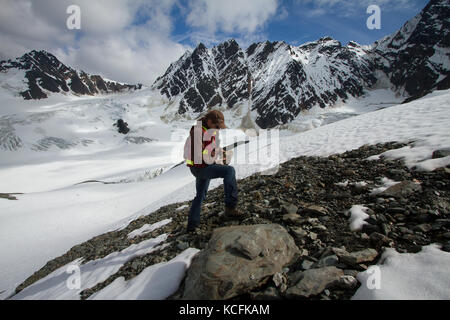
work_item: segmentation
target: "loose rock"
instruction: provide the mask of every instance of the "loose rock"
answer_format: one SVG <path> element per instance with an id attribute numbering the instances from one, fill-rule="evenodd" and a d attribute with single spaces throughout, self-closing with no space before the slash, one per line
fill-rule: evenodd
<path id="1" fill-rule="evenodd" d="M 335 252 L 340 261 L 349 265 L 355 265 L 359 264 L 363 262 L 371 262 L 377 257 L 378 253 L 375 249 L 368 248 L 370 249 L 367 249 L 355 252 L 349 253 L 343 250 L 335 250 Z"/>
<path id="2" fill-rule="evenodd" d="M 416 192 L 420 192 L 423 188 L 419 184 L 412 181 L 404 181 L 390 187 L 378 195 L 378 196 L 389 197 L 399 198 L 403 197 L 408 196 Z"/>
<path id="3" fill-rule="evenodd" d="M 331 266 L 332 267 L 328 267 L 317 269 L 312 269 L 304 271 L 301 279 L 295 286 L 291 287 L 286 291 L 286 295 L 291 298 L 307 298 L 311 296 L 317 295 L 329 287 L 338 283 L 340 279 L 344 274 L 343 271 L 335 267 Z"/>

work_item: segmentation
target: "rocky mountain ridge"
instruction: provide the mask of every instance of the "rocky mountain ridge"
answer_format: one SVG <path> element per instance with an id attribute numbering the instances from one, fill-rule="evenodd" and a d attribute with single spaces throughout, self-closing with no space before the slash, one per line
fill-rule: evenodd
<path id="1" fill-rule="evenodd" d="M 20 95 L 26 100 L 47 98 L 50 92 L 54 93 L 61 92 L 70 93 L 78 95 L 91 95 L 101 93 L 114 93 L 141 89 L 143 85 L 139 84 L 133 85 L 120 83 L 115 81 L 107 80 L 98 75 L 92 75 L 83 71 L 79 71 L 65 65 L 61 62 L 52 54 L 44 50 L 39 51 L 33 50 L 13 60 L 0 61 L 0 74 L 6 75 L 6 82 L 1 84 L 4 88 L 11 87 L 15 90 L 20 87 Z M 14 79 L 16 83 L 12 84 L 12 80 L 8 79 L 8 75 L 12 73 L 12 77 L 23 70 L 25 79 Z"/>
<path id="2" fill-rule="evenodd" d="M 433 90 L 449 88 L 450 60 L 449 24 L 450 6 L 446 0 L 431 0 L 419 14 L 408 22 L 397 32 L 369 46 L 362 46 L 353 41 L 344 46 L 338 41 L 327 37 L 295 47 L 284 42 L 263 42 L 251 44 L 245 51 L 233 38 L 208 50 L 201 42 L 192 52 L 187 51 L 179 60 L 171 64 L 165 73 L 154 82 L 153 87 L 170 100 L 179 102 L 178 114 L 195 116 L 213 107 L 233 108 L 240 104 L 249 104 L 254 115 L 256 124 L 263 128 L 268 128 L 289 122 L 296 118 L 302 110 L 307 110 L 314 106 L 324 107 L 333 105 L 339 101 L 345 101 L 350 97 L 359 97 L 370 90 L 381 86 L 392 90 L 405 98 L 415 99 L 428 93 Z"/>

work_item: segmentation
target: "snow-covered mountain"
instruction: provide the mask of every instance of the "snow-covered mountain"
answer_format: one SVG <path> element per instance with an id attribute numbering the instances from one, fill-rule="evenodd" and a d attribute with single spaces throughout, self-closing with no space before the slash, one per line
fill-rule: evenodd
<path id="1" fill-rule="evenodd" d="M 105 79 L 98 75 L 92 75 L 83 71 L 79 71 L 65 65 L 61 62 L 52 54 L 44 50 L 39 51 L 33 50 L 16 59 L 4 61 L 0 61 L 0 86 L 15 93 L 20 93 L 24 99 L 40 99 L 47 98 L 49 93 L 65 92 L 80 95 L 91 95 L 99 93 L 115 93 L 125 91 L 141 89 L 142 85 L 140 84 L 133 85 L 121 83 Z"/>
<path id="2" fill-rule="evenodd" d="M 413 99 L 420 97 L 435 89 L 444 89 L 449 88 L 450 82 L 449 76 L 450 56 L 450 39 L 449 35 L 450 25 L 449 19 L 450 13 L 450 3 L 445 0 L 431 0 L 420 14 L 409 21 L 397 32 L 384 38 L 373 45 L 371 51 L 375 55 L 374 59 L 377 69 L 383 70 L 388 76 L 397 91 L 401 92 Z"/>
<path id="3" fill-rule="evenodd" d="M 335 105 L 339 101 L 345 102 L 350 96 L 358 97 L 373 89 L 385 88 L 390 89 L 403 98 L 417 98 L 435 89 L 450 88 L 448 79 L 450 62 L 449 39 L 448 35 L 449 27 L 450 6 L 446 0 L 432 0 L 418 15 L 409 21 L 397 32 L 369 46 L 362 46 L 352 41 L 344 46 L 338 41 L 327 37 L 295 47 L 284 42 L 262 42 L 253 44 L 244 50 L 233 38 L 208 50 L 201 42 L 192 52 L 188 51 L 177 61 L 170 65 L 165 74 L 158 78 L 152 86 L 178 106 L 177 113 L 189 117 L 194 117 L 205 110 L 214 106 L 233 109 L 240 105 L 250 104 L 252 116 L 257 125 L 263 128 L 267 128 L 292 121 L 304 110 L 317 106 L 322 107 Z"/>

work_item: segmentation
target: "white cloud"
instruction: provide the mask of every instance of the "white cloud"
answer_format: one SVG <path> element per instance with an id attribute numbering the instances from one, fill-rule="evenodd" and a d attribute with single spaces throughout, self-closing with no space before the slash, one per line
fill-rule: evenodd
<path id="1" fill-rule="evenodd" d="M 319 7 L 320 8 L 314 8 L 307 11 L 306 14 L 310 17 L 314 17 L 324 15 L 328 12 L 324 9 Z"/>
<path id="2" fill-rule="evenodd" d="M 66 12 L 67 7 L 71 5 L 75 5 L 79 6 L 81 11 L 82 29 L 85 32 L 91 34 L 98 33 L 105 34 L 122 30 L 132 22 L 134 15 L 137 10 L 136 5 L 133 5 L 134 2 L 127 0 L 97 0 L 93 1 L 87 0 L 41 0 L 37 1 L 32 1 L 32 5 L 35 15 L 57 27 L 66 26 L 66 20 L 69 16 Z"/>
<path id="3" fill-rule="evenodd" d="M 186 24 L 191 27 L 188 33 L 176 36 L 181 41 L 190 40 L 190 42 L 196 44 L 201 42 L 208 47 L 212 47 L 233 37 L 239 44 L 244 49 L 254 42 L 266 41 L 268 37 L 265 31 L 265 26 L 272 20 L 282 20 L 287 18 L 289 14 L 284 6 L 279 6 L 279 0 L 230 0 L 226 1 L 218 0 L 192 0 L 184 7 L 180 8 L 186 17 Z"/>
<path id="4" fill-rule="evenodd" d="M 184 53 L 186 47 L 170 39 L 173 23 L 170 13 L 177 1 L 137 0 L 37 0 L 0 0 L 0 40 L 2 44 L 0 48 L 0 59 L 14 58 L 34 49 L 44 49 L 53 53 L 66 64 L 93 73 L 97 73 L 108 78 L 125 82 L 151 84 L 157 76 L 161 75 L 170 64 Z M 67 7 L 74 4 L 81 8 L 81 31 L 67 30 L 66 21 L 69 16 L 66 12 Z"/>
<path id="5" fill-rule="evenodd" d="M 229 0 L 225 1 L 221 0 L 192 0 L 189 5 L 190 12 L 187 17 L 186 22 L 191 26 L 201 28 L 205 31 L 214 34 L 215 32 L 236 33 L 253 33 L 264 26 L 265 23 L 277 13 L 278 0 Z"/>
<path id="6" fill-rule="evenodd" d="M 60 49 L 56 54 L 61 59 L 71 66 L 85 70 L 87 72 L 99 74 L 110 79 L 132 83 L 140 82 L 149 85 L 160 75 L 164 73 L 169 64 L 179 58 L 185 52 L 186 47 L 171 41 L 157 34 L 147 33 L 145 39 L 134 31 L 128 31 L 116 36 L 110 36 L 100 41 L 94 37 L 86 37 L 79 41 L 79 49 L 71 48 L 67 53 Z"/>
<path id="7" fill-rule="evenodd" d="M 283 20 L 287 18 L 288 18 L 289 14 L 289 13 L 285 6 L 281 6 L 278 11 L 278 13 L 276 17 L 274 18 L 277 20 Z"/>
<path id="8" fill-rule="evenodd" d="M 55 26 L 48 21 L 37 16 L 34 11 L 33 4 L 31 1 L 18 0 L 16 1 L 0 0 L 0 6 L 3 10 L 0 10 L 0 39 L 2 44 L 0 47 L 0 59 L 11 58 L 20 55 L 31 49 L 45 49 L 45 43 L 51 42 L 52 46 L 67 43 L 71 43 L 74 39 L 75 35 Z"/>

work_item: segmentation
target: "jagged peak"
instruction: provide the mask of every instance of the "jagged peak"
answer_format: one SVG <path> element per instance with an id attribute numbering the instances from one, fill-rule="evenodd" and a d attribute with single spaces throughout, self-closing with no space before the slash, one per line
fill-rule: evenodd
<path id="1" fill-rule="evenodd" d="M 20 63 L 21 62 L 27 61 L 31 59 L 35 60 L 39 57 L 46 57 L 52 60 L 58 60 L 54 55 L 45 50 L 32 50 L 30 51 L 25 53 L 18 57 L 12 58 L 5 60 L 0 61 L 1 62 L 8 62 L 15 61 Z"/>
<path id="2" fill-rule="evenodd" d="M 341 42 L 332 38 L 328 36 L 327 36 L 319 38 L 315 41 L 307 42 L 298 46 L 299 49 L 308 51 L 317 49 L 322 50 L 319 48 L 336 47 L 342 47 Z"/>
<path id="3" fill-rule="evenodd" d="M 192 51 L 188 49 L 189 50 L 184 51 L 186 52 L 177 60 L 184 60 L 192 54 Z"/>
<path id="4" fill-rule="evenodd" d="M 64 64 L 55 56 L 51 53 L 45 50 L 32 50 L 15 59 L 17 60 L 15 61 L 20 61 L 22 63 L 30 63 L 37 66 L 43 64 L 47 64 L 53 67 L 57 68 Z"/>
<path id="5" fill-rule="evenodd" d="M 417 36 L 417 27 L 425 23 L 427 27 L 425 28 L 420 28 L 419 34 L 422 40 L 430 40 L 427 35 L 429 32 L 433 32 L 433 26 L 438 26 L 443 23 L 443 24 L 448 23 L 448 14 L 450 11 L 450 4 L 448 0 L 430 0 L 426 6 L 415 16 L 407 21 L 399 30 L 379 40 L 374 42 L 373 47 L 377 50 L 397 50 L 408 44 L 408 43 L 415 32 Z M 443 34 L 440 37 L 445 40 L 445 35 Z M 444 27 L 441 31 L 446 29 Z"/>
<path id="6" fill-rule="evenodd" d="M 217 48 L 229 48 L 231 47 L 236 48 L 240 48 L 239 44 L 238 43 L 234 38 L 231 38 L 221 43 L 214 47 Z"/>
<path id="7" fill-rule="evenodd" d="M 206 51 L 208 50 L 206 46 L 201 42 L 197 45 L 197 46 L 194 51 L 194 53 L 199 52 Z"/>
<path id="8" fill-rule="evenodd" d="M 326 37 L 322 37 L 317 41 L 325 45 L 340 46 L 341 46 L 341 42 L 328 36 Z"/>
<path id="9" fill-rule="evenodd" d="M 223 44 L 227 44 L 238 45 L 237 41 L 233 38 L 231 38 L 223 42 Z"/>
<path id="10" fill-rule="evenodd" d="M 352 41 L 352 40 L 348 42 L 347 46 L 352 47 L 361 47 L 361 45 L 355 41 Z"/>
<path id="11" fill-rule="evenodd" d="M 330 36 L 325 36 L 320 38 L 316 41 L 321 42 L 334 41 L 334 39 Z"/>
<path id="12" fill-rule="evenodd" d="M 207 56 L 209 54 L 209 50 L 201 41 L 194 50 L 190 56 L 190 57 L 196 59 L 198 56 L 198 58 Z"/>
<path id="13" fill-rule="evenodd" d="M 24 57 L 31 57 L 35 59 L 40 57 L 44 57 L 48 58 L 52 60 L 58 60 L 53 54 L 45 50 L 32 50 L 22 55 L 22 59 Z"/>
<path id="14" fill-rule="evenodd" d="M 31 50 L 31 51 L 27 53 L 30 54 L 34 54 L 32 55 L 39 54 L 53 56 L 51 53 L 43 49 L 42 50 L 38 50 L 34 49 L 35 50 Z"/>
<path id="15" fill-rule="evenodd" d="M 235 39 L 231 38 L 216 46 L 212 49 L 214 55 L 220 54 L 218 55 L 222 56 L 227 59 L 235 55 L 236 54 L 241 54 L 239 53 L 243 51 L 239 45 L 235 40 Z"/>
<path id="16" fill-rule="evenodd" d="M 267 41 L 264 43 L 267 45 L 271 45 L 275 47 L 276 46 L 280 46 L 287 45 L 287 43 L 283 40 L 279 41 L 271 41 L 273 42 Z"/>
<path id="17" fill-rule="evenodd" d="M 114 92 L 131 89 L 136 90 L 142 88 L 141 84 L 136 85 L 126 84 L 110 80 L 104 81 L 103 76 L 90 74 L 83 70 L 77 70 L 65 65 L 55 56 L 51 53 L 45 50 L 32 50 L 13 60 L 9 60 L 5 63 L 1 63 L 0 70 L 19 69 L 25 71 L 25 77 L 28 83 L 28 88 L 20 93 L 24 99 L 40 99 L 47 98 L 49 93 L 70 92 L 81 95 L 91 95 L 100 92 Z M 72 82 L 67 82 L 70 78 Z"/>

